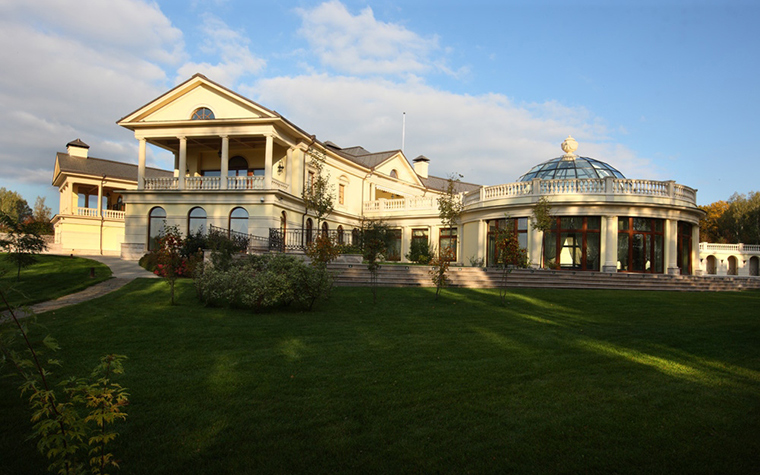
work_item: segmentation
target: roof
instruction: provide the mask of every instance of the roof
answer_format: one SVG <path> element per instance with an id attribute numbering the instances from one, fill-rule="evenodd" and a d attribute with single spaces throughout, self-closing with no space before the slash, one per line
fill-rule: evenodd
<path id="1" fill-rule="evenodd" d="M 606 163 L 592 158 L 570 155 L 567 155 L 546 161 L 535 166 L 517 180 L 522 182 L 537 179 L 551 180 L 552 179 L 572 179 L 576 178 L 583 179 L 603 178 L 609 176 L 619 178 L 625 178 L 622 173 L 613 167 Z"/>
<path id="2" fill-rule="evenodd" d="M 127 180 L 137 182 L 137 165 L 91 157 L 84 159 L 85 158 L 72 157 L 68 154 L 60 152 L 56 154 L 56 159 L 61 173 L 71 173 L 87 175 L 99 177 L 105 176 L 110 178 Z M 146 167 L 145 176 L 149 178 L 172 177 L 174 172 L 150 167 Z"/>
<path id="3" fill-rule="evenodd" d="M 85 143 L 78 138 L 68 143 L 67 146 L 74 146 L 89 149 L 89 145 Z"/>
<path id="4" fill-rule="evenodd" d="M 448 186 L 448 179 L 434 176 L 430 176 L 426 178 L 420 177 L 425 187 L 440 191 L 446 191 Z M 483 186 L 475 184 L 459 181 L 455 182 L 455 192 L 459 193 L 477 190 Z"/>

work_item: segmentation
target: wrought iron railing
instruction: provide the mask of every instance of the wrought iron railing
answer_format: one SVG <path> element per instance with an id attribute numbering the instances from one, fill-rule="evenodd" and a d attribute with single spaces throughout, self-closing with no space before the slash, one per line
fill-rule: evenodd
<path id="1" fill-rule="evenodd" d="M 227 236 L 231 240 L 241 249 L 250 249 L 257 246 L 255 245 L 257 244 L 262 247 L 267 247 L 269 243 L 269 239 L 265 237 L 257 236 L 216 226 L 210 224 L 209 229 L 209 233 L 216 233 Z"/>
<path id="2" fill-rule="evenodd" d="M 361 242 L 360 233 L 356 232 L 347 232 L 336 229 L 325 231 L 314 229 L 299 228 L 283 230 L 276 228 L 270 228 L 269 233 L 269 249 L 273 251 L 301 251 L 305 250 L 307 245 L 315 239 L 319 234 L 326 235 L 335 243 L 342 246 L 361 248 Z"/>

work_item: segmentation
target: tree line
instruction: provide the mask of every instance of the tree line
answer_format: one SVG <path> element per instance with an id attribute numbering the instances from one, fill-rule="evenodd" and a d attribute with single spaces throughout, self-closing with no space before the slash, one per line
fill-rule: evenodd
<path id="1" fill-rule="evenodd" d="M 33 224 L 37 233 L 42 234 L 53 234 L 53 228 L 51 223 L 52 213 L 51 207 L 46 206 L 45 197 L 37 197 L 33 208 L 31 208 L 26 200 L 17 192 L 0 187 L 0 212 L 10 217 L 13 221 L 29 225 Z M 0 228 L 0 232 L 5 231 Z"/>
<path id="2" fill-rule="evenodd" d="M 700 207 L 706 214 L 700 221 L 700 242 L 723 243 L 740 243 L 760 245 L 760 192 L 753 191 L 746 194 L 734 193 L 727 202 L 722 200 Z"/>

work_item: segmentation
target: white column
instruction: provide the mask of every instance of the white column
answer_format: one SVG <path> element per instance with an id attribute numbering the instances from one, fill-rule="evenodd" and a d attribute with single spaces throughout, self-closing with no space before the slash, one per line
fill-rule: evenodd
<path id="1" fill-rule="evenodd" d="M 672 219 L 667 219 L 665 222 L 665 255 L 664 255 L 666 266 L 667 274 L 677 275 L 679 274 L 679 270 L 677 266 L 677 221 Z"/>
<path id="2" fill-rule="evenodd" d="M 220 185 L 221 189 L 228 189 L 227 176 L 228 178 L 229 154 L 229 136 L 222 136 L 221 161 L 221 172 Z"/>
<path id="3" fill-rule="evenodd" d="M 103 214 L 102 206 L 103 188 L 103 182 L 101 181 L 98 185 L 98 199 L 96 208 L 97 210 L 97 216 L 102 218 Z"/>
<path id="4" fill-rule="evenodd" d="M 185 181 L 187 166 L 187 142 L 186 137 L 179 137 L 179 167 L 178 190 L 183 190 L 185 187 Z"/>
<path id="5" fill-rule="evenodd" d="M 603 222 L 602 237 L 604 244 L 604 250 L 602 271 L 608 273 L 617 273 L 617 252 L 618 230 L 618 216 L 605 216 Z"/>
<path id="6" fill-rule="evenodd" d="M 139 139 L 138 158 L 138 190 L 143 190 L 144 188 L 145 171 L 146 165 L 146 139 L 143 138 Z"/>
<path id="7" fill-rule="evenodd" d="M 273 135 L 266 135 L 265 160 L 265 173 L 264 188 L 268 190 L 272 188 L 272 177 L 273 169 L 272 171 L 273 161 Z"/>
<path id="8" fill-rule="evenodd" d="M 691 249 L 691 253 L 692 273 L 695 275 L 702 275 L 700 264 L 699 241 L 699 233 L 700 229 L 698 225 L 694 224 L 696 225 L 692 225 Z"/>
<path id="9" fill-rule="evenodd" d="M 542 268 L 542 250 L 543 232 L 533 227 L 530 222 L 532 218 L 529 218 L 528 233 L 528 257 L 531 265 L 537 268 Z"/>
<path id="10" fill-rule="evenodd" d="M 290 147 L 287 151 L 285 166 L 285 177 L 284 182 L 290 184 L 291 190 L 295 189 L 291 183 L 292 176 L 291 171 L 293 164 L 294 148 Z"/>

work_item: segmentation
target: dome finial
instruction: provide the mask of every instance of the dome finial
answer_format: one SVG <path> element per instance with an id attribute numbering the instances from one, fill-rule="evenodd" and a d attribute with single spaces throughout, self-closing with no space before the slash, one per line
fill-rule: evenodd
<path id="1" fill-rule="evenodd" d="M 566 138 L 561 145 L 562 150 L 565 152 L 563 159 L 572 160 L 576 158 L 576 156 L 574 153 L 578 147 L 578 142 L 570 135 Z"/>

